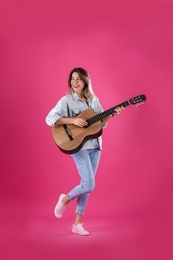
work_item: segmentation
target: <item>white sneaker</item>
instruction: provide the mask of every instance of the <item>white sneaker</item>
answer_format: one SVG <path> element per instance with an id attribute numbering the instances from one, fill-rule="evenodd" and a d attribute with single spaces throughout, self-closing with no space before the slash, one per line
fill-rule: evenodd
<path id="1" fill-rule="evenodd" d="M 63 197 L 67 195 L 64 194 L 61 194 L 57 203 L 54 210 L 54 213 L 57 218 L 61 218 L 66 207 L 62 202 Z"/>
<path id="2" fill-rule="evenodd" d="M 74 233 L 80 235 L 87 236 L 91 234 L 83 228 L 83 223 L 81 224 L 76 224 L 78 225 L 73 224 L 72 231 Z"/>

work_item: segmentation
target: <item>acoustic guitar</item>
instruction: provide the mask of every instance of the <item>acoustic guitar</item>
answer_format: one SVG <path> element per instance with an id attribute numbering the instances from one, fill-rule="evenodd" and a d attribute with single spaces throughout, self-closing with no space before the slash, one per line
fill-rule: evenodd
<path id="1" fill-rule="evenodd" d="M 115 113 L 114 109 L 121 106 L 125 108 L 130 105 L 139 105 L 145 102 L 147 97 L 143 94 L 142 94 L 113 107 L 99 114 L 90 109 L 85 110 L 78 115 L 77 117 L 81 118 L 85 118 L 88 123 L 88 125 L 87 126 L 82 128 L 72 124 L 65 125 L 59 125 L 52 127 L 52 135 L 54 140 L 56 144 L 63 153 L 68 154 L 72 154 L 78 152 L 83 146 L 87 140 L 99 137 L 102 133 L 102 129 L 101 120 Z"/>

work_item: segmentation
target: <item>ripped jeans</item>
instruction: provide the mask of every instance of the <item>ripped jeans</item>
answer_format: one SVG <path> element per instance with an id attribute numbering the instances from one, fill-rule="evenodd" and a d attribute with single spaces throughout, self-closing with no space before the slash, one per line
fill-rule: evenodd
<path id="1" fill-rule="evenodd" d="M 81 178 L 81 180 L 80 184 L 73 188 L 67 195 L 67 197 L 71 200 L 75 199 L 77 197 L 76 213 L 82 215 L 83 215 L 88 201 L 89 195 L 94 189 L 95 187 L 95 177 L 98 166 L 100 159 L 101 152 L 99 148 L 95 148 L 97 149 L 93 149 L 81 150 L 73 155 L 72 153 L 72 156 L 76 165 L 78 172 Z"/>

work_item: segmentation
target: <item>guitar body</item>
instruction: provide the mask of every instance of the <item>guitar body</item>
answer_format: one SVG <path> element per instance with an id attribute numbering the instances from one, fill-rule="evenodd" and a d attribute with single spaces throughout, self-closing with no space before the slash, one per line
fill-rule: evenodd
<path id="1" fill-rule="evenodd" d="M 70 138 L 67 133 L 64 127 L 64 125 L 60 125 L 52 127 L 52 135 L 54 139 L 55 142 L 61 151 L 67 154 L 72 154 L 77 152 L 80 150 L 87 140 L 99 137 L 102 133 L 102 128 L 101 121 L 98 121 L 93 124 L 89 125 L 89 127 L 85 128 L 81 128 L 77 126 L 70 124 L 72 125 L 66 125 L 67 128 L 73 140 L 70 140 Z M 87 109 L 80 113 L 77 117 L 88 119 L 96 115 L 96 114 L 93 110 Z"/>

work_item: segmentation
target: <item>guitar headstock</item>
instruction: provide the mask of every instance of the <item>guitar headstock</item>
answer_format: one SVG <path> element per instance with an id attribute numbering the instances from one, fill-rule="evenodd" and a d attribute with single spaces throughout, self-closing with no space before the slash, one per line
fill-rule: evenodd
<path id="1" fill-rule="evenodd" d="M 132 98 L 129 100 L 130 104 L 134 105 L 138 105 L 142 104 L 146 101 L 146 97 L 143 93 L 142 95 L 137 96 L 133 98 Z"/>

